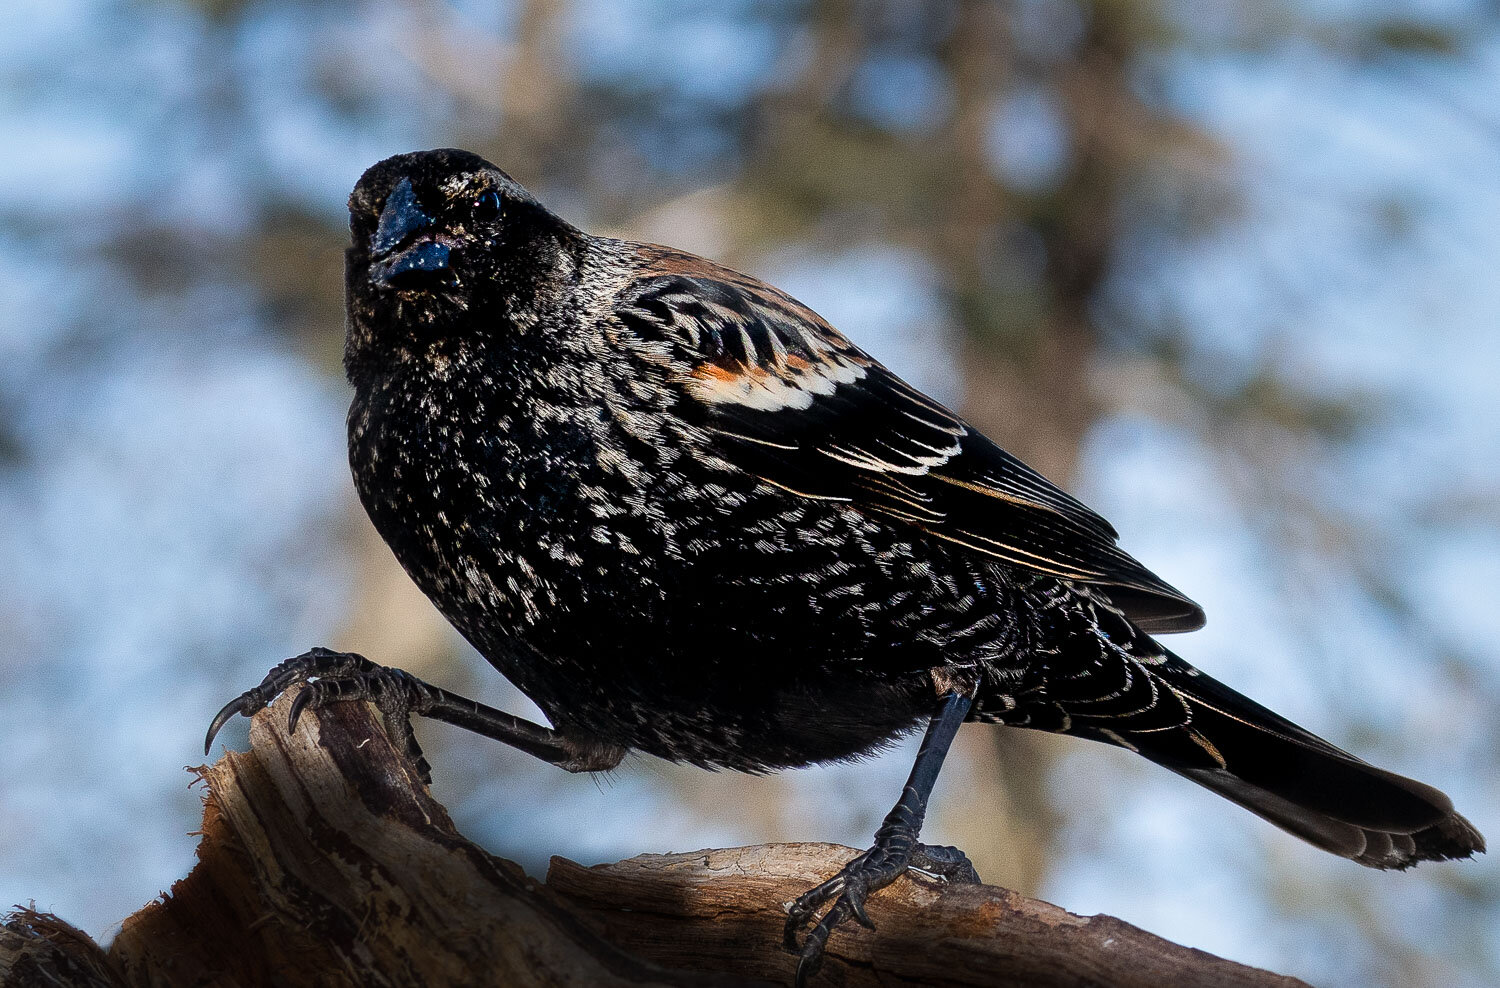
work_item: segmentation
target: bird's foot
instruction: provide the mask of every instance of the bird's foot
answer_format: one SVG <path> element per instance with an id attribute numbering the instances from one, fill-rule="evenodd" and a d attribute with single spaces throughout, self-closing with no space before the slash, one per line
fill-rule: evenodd
<path id="1" fill-rule="evenodd" d="M 911 857 L 909 869 L 956 884 L 981 884 L 981 880 L 974 866 L 961 849 L 953 846 L 917 845 Z"/>
<path id="2" fill-rule="evenodd" d="M 784 946 L 800 956 L 794 985 L 802 988 L 821 966 L 827 941 L 833 930 L 851 918 L 868 929 L 876 928 L 864 909 L 868 895 L 890 884 L 907 871 L 914 870 L 960 884 L 978 884 L 980 880 L 972 864 L 957 847 L 916 844 L 915 834 L 903 831 L 888 832 L 884 828 L 877 833 L 875 846 L 853 859 L 836 875 L 785 905 L 788 917 L 784 930 Z M 804 943 L 799 947 L 796 934 L 831 899 L 833 903 L 808 933 Z"/>
<path id="3" fill-rule="evenodd" d="M 282 662 L 272 669 L 261 683 L 227 703 L 212 720 L 205 741 L 205 755 L 210 749 L 214 738 L 223 725 L 236 715 L 253 716 L 294 684 L 307 684 L 292 703 L 288 719 L 288 731 L 294 730 L 302 713 L 309 708 L 315 710 L 336 702 L 369 700 L 383 713 L 388 731 L 409 756 L 424 783 L 431 783 L 430 768 L 411 729 L 410 716 L 423 713 L 430 700 L 426 684 L 402 670 L 381 666 L 359 655 L 318 647 Z"/>

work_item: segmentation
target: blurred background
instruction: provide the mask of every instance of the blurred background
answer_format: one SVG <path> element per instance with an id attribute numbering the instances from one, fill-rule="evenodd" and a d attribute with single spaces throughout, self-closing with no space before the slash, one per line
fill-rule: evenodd
<path id="1" fill-rule="evenodd" d="M 1191 0 L 728 0 L 462 0 L 8 0 L 0 76 L 0 907 L 33 900 L 101 937 L 191 867 L 201 795 L 188 787 L 209 716 L 274 663 L 315 643 L 354 649 L 519 713 L 536 713 L 454 635 L 406 580 L 357 507 L 344 458 L 341 277 L 346 195 L 366 165 L 399 150 L 458 145 L 485 153 L 575 224 L 702 252 L 791 290 L 900 372 L 945 400 L 1116 522 L 1128 549 L 1208 608 L 1209 627 L 1171 645 L 1207 671 L 1374 762 L 1442 787 L 1491 839 L 1500 838 L 1500 218 L 1500 10 L 1493 1 Z M 1105 910 L 1177 941 L 1327 985 L 1500 984 L 1500 856 L 1385 875 L 1327 856 L 1124 751 L 1019 732 L 967 728 L 939 788 L 928 839 L 965 846 L 985 878 L 1087 913 Z M 865 845 L 907 773 L 910 745 L 863 764 L 749 779 L 634 758 L 606 778 L 571 777 L 479 738 L 423 728 L 439 791 L 469 835 L 540 874 L 553 852 L 589 863 L 640 853 L 802 838 Z M 222 742 L 245 745 L 243 721 Z"/>

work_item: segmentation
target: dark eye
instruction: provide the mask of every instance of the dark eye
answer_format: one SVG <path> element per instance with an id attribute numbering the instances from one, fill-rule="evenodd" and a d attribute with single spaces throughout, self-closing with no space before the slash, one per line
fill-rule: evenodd
<path id="1" fill-rule="evenodd" d="M 472 205 L 473 216 L 480 222 L 489 222 L 499 218 L 502 210 L 501 198 L 498 192 L 494 190 L 488 190 L 477 196 Z"/>

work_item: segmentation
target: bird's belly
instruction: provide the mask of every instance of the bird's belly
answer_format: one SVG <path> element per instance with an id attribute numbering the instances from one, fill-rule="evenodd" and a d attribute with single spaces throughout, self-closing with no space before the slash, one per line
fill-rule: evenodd
<path id="1" fill-rule="evenodd" d="M 936 616 L 954 610 L 920 548 L 855 515 L 800 503 L 779 492 L 722 492 L 709 502 L 690 493 L 712 488 L 700 478 L 658 488 L 626 510 L 601 499 L 590 478 L 509 457 L 481 483 L 453 472 L 451 455 L 400 465 L 410 480 L 355 467 L 357 486 L 373 522 L 417 584 L 477 649 L 541 707 L 558 728 L 669 758 L 747 769 L 773 768 L 850 757 L 882 744 L 930 713 L 932 686 L 927 670 L 946 661 Z M 389 446 L 421 450 L 411 440 Z"/>
<path id="2" fill-rule="evenodd" d="M 761 587 L 735 586 L 733 574 L 643 565 L 627 556 L 611 574 L 595 570 L 582 580 L 567 572 L 548 582 L 547 600 L 508 606 L 501 621 L 464 607 L 448 615 L 491 662 L 532 698 L 559 728 L 673 759 L 745 769 L 777 768 L 850 757 L 871 750 L 909 728 L 930 707 L 931 685 L 918 660 L 887 670 L 865 652 L 875 648 L 863 623 L 832 615 L 820 622 L 805 588 L 789 585 L 768 593 Z"/>
<path id="3" fill-rule="evenodd" d="M 647 519 L 615 518 L 605 527 L 575 514 L 572 524 L 556 524 L 571 511 L 567 504 L 552 504 L 548 525 L 515 524 L 536 511 L 530 504 L 511 507 L 508 521 L 465 519 L 445 540 L 397 551 L 422 589 L 483 655 L 539 705 L 558 728 L 669 758 L 746 769 L 774 768 L 852 757 L 892 739 L 930 711 L 931 685 L 925 670 L 943 660 L 932 644 L 894 627 L 880 566 L 830 550 L 789 543 L 782 549 L 738 537 L 737 530 L 683 531 L 671 547 Z"/>

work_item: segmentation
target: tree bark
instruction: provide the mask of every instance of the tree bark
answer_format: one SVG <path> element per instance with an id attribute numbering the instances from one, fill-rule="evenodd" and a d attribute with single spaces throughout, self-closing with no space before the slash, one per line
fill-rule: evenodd
<path id="1" fill-rule="evenodd" d="M 348 703 L 304 716 L 294 735 L 285 732 L 288 696 L 252 722 L 251 749 L 197 770 L 207 786 L 198 865 L 169 892 L 128 918 L 107 952 L 58 918 L 19 909 L 0 926 L 0 985 L 111 986 L 574 985 L 733 985 L 786 983 L 795 960 L 780 948 L 783 903 L 837 870 L 855 851 L 827 844 L 787 844 L 640 857 L 590 868 L 554 857 L 545 885 L 465 839 L 390 741 L 374 707 Z M 1043 902 L 988 886 L 948 886 L 913 875 L 875 895 L 869 908 L 878 930 L 840 929 L 816 983 L 836 985 L 1121 985 L 1288 986 L 1300 983 L 1175 945 L 1111 917 L 1080 917 Z"/>

